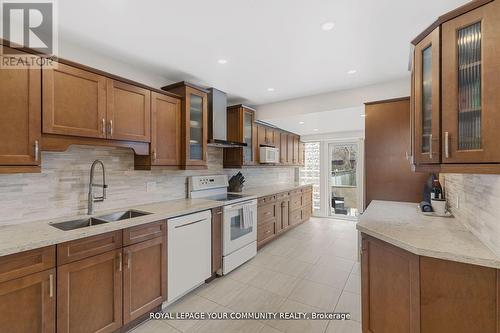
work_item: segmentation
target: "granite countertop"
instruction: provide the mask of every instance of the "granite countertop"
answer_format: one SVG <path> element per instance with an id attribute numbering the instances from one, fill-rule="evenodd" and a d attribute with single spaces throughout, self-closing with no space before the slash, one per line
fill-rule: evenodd
<path id="1" fill-rule="evenodd" d="M 178 216 L 206 210 L 224 205 L 219 201 L 208 200 L 200 199 L 181 199 L 156 203 L 125 207 L 127 208 L 100 211 L 91 216 L 102 216 L 111 213 L 130 209 L 147 212 L 151 214 L 126 220 L 113 222 L 67 231 L 62 231 L 48 224 L 85 218 L 90 216 L 83 215 L 32 222 L 3 226 L 0 227 L 0 256 L 11 254 L 87 237 L 140 225 Z"/>
<path id="2" fill-rule="evenodd" d="M 500 258 L 496 255 L 463 225 L 458 218 L 446 218 L 426 216 L 419 212 L 415 203 L 410 203 L 383 201 L 373 201 L 361 217 L 357 225 L 359 231 L 418 255 L 490 267 L 500 269 Z"/>
<path id="3" fill-rule="evenodd" d="M 49 224 L 80 219 L 91 217 L 86 215 L 71 216 L 12 225 L 0 226 L 0 256 L 2 256 L 56 244 L 140 225 L 210 209 L 221 206 L 224 202 L 202 199 L 180 199 L 155 203 L 125 207 L 120 209 L 100 211 L 91 216 L 97 217 L 129 209 L 151 213 L 140 217 L 66 231 L 60 230 Z M 260 197 L 312 185 L 294 183 L 294 184 L 267 186 L 244 189 L 243 194 L 254 197 Z"/>
<path id="4" fill-rule="evenodd" d="M 288 191 L 305 187 L 309 187 L 313 184 L 303 183 L 292 183 L 290 184 L 281 184 L 265 186 L 251 187 L 244 187 L 242 192 L 237 192 L 244 195 L 250 195 L 260 197 L 266 196 Z"/>

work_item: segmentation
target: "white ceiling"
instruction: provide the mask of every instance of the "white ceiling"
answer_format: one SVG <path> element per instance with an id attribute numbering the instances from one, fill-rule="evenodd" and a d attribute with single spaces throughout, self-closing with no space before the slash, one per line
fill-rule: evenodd
<path id="1" fill-rule="evenodd" d="M 274 125 L 300 135 L 305 135 L 320 134 L 340 132 L 360 131 L 364 130 L 364 106 L 329 111 L 317 112 L 274 119 L 269 122 Z"/>
<path id="2" fill-rule="evenodd" d="M 441 14 L 466 2 L 462 0 L 339 0 L 181 0 L 63 0 L 58 2 L 59 18 L 59 34 L 62 44 L 66 40 L 125 62 L 136 68 L 148 70 L 174 81 L 183 80 L 218 88 L 228 92 L 231 102 L 244 102 L 257 105 L 329 91 L 351 88 L 396 79 L 406 75 L 410 40 Z M 328 21 L 336 22 L 334 29 L 326 32 L 321 29 L 321 24 Z M 228 60 L 226 65 L 217 64 L 220 58 Z M 346 74 L 351 68 L 358 71 L 353 75 Z M 267 91 L 271 86 L 275 92 Z"/>

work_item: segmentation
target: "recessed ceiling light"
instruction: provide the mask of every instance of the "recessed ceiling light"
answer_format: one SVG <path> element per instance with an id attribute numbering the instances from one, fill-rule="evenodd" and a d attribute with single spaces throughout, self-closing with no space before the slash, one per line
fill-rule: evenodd
<path id="1" fill-rule="evenodd" d="M 227 62 L 227 60 L 225 59 L 218 59 L 217 63 L 218 62 L 220 64 L 226 64 Z"/>
<path id="2" fill-rule="evenodd" d="M 322 30 L 326 31 L 330 31 L 331 30 L 335 27 L 335 23 L 333 22 L 326 22 L 321 25 Z"/>
<path id="3" fill-rule="evenodd" d="M 304 121 L 300 121 L 299 124 L 302 125 L 306 123 Z"/>
<path id="4" fill-rule="evenodd" d="M 357 73 L 357 70 L 350 70 L 346 73 L 350 75 Z"/>
<path id="5" fill-rule="evenodd" d="M 271 87 L 266 89 L 268 90 L 266 91 L 270 92 L 274 92 L 275 90 L 275 89 Z"/>
<path id="6" fill-rule="evenodd" d="M 313 131 L 318 131 L 318 129 L 313 129 Z"/>

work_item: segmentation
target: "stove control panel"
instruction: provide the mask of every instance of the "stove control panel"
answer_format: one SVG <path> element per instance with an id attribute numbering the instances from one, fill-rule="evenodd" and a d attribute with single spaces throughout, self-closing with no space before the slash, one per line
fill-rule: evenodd
<path id="1" fill-rule="evenodd" d="M 188 182 L 189 187 L 189 191 L 197 191 L 213 189 L 220 188 L 226 188 L 228 185 L 228 179 L 226 175 L 214 175 L 210 176 L 191 176 Z"/>

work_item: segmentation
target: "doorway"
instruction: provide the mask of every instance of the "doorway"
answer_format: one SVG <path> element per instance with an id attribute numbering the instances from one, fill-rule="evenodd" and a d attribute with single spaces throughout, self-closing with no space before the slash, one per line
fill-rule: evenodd
<path id="1" fill-rule="evenodd" d="M 360 210 L 360 183 L 361 172 L 360 169 L 360 148 L 358 140 L 348 142 L 332 142 L 328 144 L 328 151 L 329 177 L 328 181 L 329 203 L 329 215 L 337 218 L 341 218 L 357 220 Z"/>

